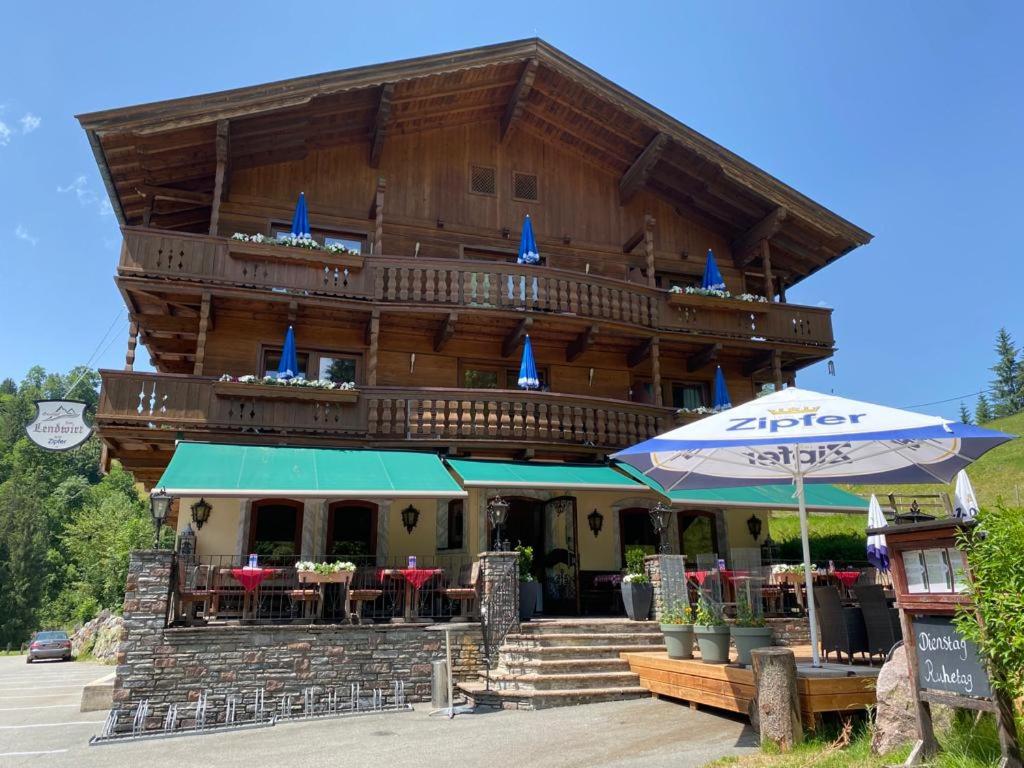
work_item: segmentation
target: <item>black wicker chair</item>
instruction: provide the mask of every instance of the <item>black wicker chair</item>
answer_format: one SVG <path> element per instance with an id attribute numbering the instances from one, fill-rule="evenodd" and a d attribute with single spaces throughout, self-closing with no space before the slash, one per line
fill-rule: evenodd
<path id="1" fill-rule="evenodd" d="M 853 587 L 853 591 L 859 603 L 866 631 L 869 656 L 880 655 L 884 658 L 896 643 L 903 639 L 897 611 L 889 606 L 885 597 L 883 588 L 879 585 L 858 585 Z"/>
<path id="2" fill-rule="evenodd" d="M 867 654 L 869 647 L 863 618 L 859 608 L 842 606 L 838 590 L 832 586 L 814 588 L 814 597 L 820 636 L 821 650 L 827 662 L 830 653 L 835 652 L 839 661 L 842 661 L 842 654 L 847 654 L 849 664 L 853 664 L 853 653 Z"/>

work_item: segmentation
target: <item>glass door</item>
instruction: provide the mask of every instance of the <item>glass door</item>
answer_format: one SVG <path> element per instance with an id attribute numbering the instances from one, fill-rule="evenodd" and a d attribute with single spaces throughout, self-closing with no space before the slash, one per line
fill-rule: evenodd
<path id="1" fill-rule="evenodd" d="M 569 495 L 548 500 L 544 506 L 544 592 L 545 614 L 550 615 L 579 615 L 579 567 L 577 547 L 576 499 Z"/>

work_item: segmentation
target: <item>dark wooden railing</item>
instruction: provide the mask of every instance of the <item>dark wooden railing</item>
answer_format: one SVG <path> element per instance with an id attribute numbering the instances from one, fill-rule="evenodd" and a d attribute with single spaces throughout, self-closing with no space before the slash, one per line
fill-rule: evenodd
<path id="1" fill-rule="evenodd" d="M 410 304 L 469 309 L 523 310 L 633 325 L 640 328 L 723 338 L 767 341 L 832 348 L 831 309 L 776 303 L 753 303 L 674 294 L 633 283 L 547 267 L 485 261 L 381 256 L 349 257 L 270 245 L 258 246 L 223 238 L 130 227 L 125 228 L 119 274 L 247 287 L 297 295 L 320 295 L 386 304 Z"/>
<path id="2" fill-rule="evenodd" d="M 224 384 L 212 378 L 181 375 L 102 370 L 103 385 L 96 418 L 100 428 L 118 426 L 197 433 L 212 432 L 304 435 L 387 444 L 414 442 L 449 444 L 454 441 L 485 443 L 515 440 L 517 444 L 556 445 L 601 449 L 625 447 L 669 429 L 677 422 L 672 409 L 601 398 L 539 392 L 426 388 L 366 387 L 356 393 L 306 389 L 296 391 L 276 386 Z"/>

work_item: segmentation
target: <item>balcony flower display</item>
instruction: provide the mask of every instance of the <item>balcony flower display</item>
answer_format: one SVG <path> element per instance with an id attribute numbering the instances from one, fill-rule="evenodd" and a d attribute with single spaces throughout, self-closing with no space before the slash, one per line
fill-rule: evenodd
<path id="1" fill-rule="evenodd" d="M 298 561 L 295 566 L 297 572 L 304 573 L 316 573 L 325 575 L 344 572 L 353 572 L 357 569 L 355 564 L 347 561 L 333 562 Z"/>
<path id="2" fill-rule="evenodd" d="M 231 240 L 261 245 L 273 245 L 285 247 L 303 248 L 307 250 L 320 251 L 337 255 L 349 255 L 356 256 L 360 255 L 358 251 L 348 248 L 341 244 L 335 243 L 324 246 L 310 237 L 299 237 L 291 235 L 283 235 L 279 237 L 268 237 L 260 233 L 251 235 L 237 232 L 232 235 Z"/>
<path id="3" fill-rule="evenodd" d="M 734 299 L 747 302 L 758 303 L 768 303 L 768 298 L 757 294 L 745 293 L 734 295 L 727 290 L 721 289 L 707 289 L 695 286 L 686 286 L 685 288 L 678 286 L 673 286 L 669 289 L 669 293 L 676 294 L 682 294 L 711 297 L 725 299 Z"/>
<path id="4" fill-rule="evenodd" d="M 696 406 L 698 407 L 691 408 L 681 407 L 676 410 L 676 415 L 708 415 L 715 412 L 714 408 L 703 406 Z"/>
<path id="5" fill-rule="evenodd" d="M 254 375 L 245 375 L 238 377 L 234 377 L 228 374 L 223 374 L 218 381 L 224 382 L 288 387 L 347 391 L 356 389 L 356 383 L 351 381 L 343 382 L 336 382 L 324 379 L 309 379 L 299 378 L 283 379 L 273 376 L 258 377 Z"/>

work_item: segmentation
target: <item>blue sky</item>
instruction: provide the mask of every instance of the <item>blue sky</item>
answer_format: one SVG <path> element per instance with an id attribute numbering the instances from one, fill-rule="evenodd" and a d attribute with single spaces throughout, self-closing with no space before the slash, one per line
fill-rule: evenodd
<path id="1" fill-rule="evenodd" d="M 832 306 L 838 347 L 834 379 L 821 364 L 800 374 L 799 385 L 896 406 L 926 404 L 986 388 L 994 338 L 1000 324 L 1024 342 L 1024 256 L 1020 236 L 1024 158 L 1024 103 L 1020 98 L 1024 59 L 1018 36 L 1024 20 L 1021 3 L 884 2 L 446 3 L 209 3 L 123 4 L 16 4 L 5 11 L 6 40 L 0 54 L 0 321 L 3 339 L 0 375 L 19 379 L 33 363 L 60 371 L 86 361 L 113 323 L 94 366 L 123 366 L 127 322 L 113 280 L 120 238 L 88 144 L 73 114 L 537 35 L 871 232 L 876 240 L 791 290 L 790 301 Z M 921 409 L 955 417 L 959 400 Z"/>

